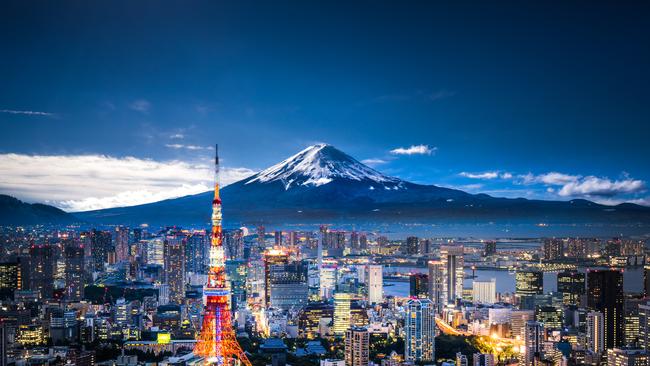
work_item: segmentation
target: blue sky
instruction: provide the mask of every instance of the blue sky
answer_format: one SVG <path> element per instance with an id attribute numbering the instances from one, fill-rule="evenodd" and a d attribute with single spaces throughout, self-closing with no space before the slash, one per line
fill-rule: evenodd
<path id="1" fill-rule="evenodd" d="M 0 63 L 0 191 L 31 201 L 45 201 L 70 210 L 132 204 L 196 192 L 209 187 L 210 145 L 220 143 L 228 182 L 269 166 L 315 142 L 327 142 L 361 160 L 372 159 L 380 171 L 416 182 L 448 186 L 500 196 L 557 199 L 581 197 L 609 203 L 631 201 L 649 204 L 646 183 L 649 179 L 650 129 L 650 47 L 650 4 L 639 2 L 584 3 L 572 2 L 353 2 L 154 2 L 142 1 L 41 3 L 19 1 L 6 3 L 0 16 L 0 38 L 4 48 Z M 390 150 L 425 145 L 431 149 L 425 154 L 392 154 Z"/>

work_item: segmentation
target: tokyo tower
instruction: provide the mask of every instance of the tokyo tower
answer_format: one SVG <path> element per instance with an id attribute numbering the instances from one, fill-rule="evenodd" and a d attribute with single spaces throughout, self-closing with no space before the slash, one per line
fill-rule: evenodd
<path id="1" fill-rule="evenodd" d="M 251 366 L 250 362 L 237 341 L 231 322 L 231 316 L 229 308 L 229 299 L 230 293 L 226 278 L 225 267 L 225 254 L 222 244 L 222 224 L 221 201 L 219 194 L 219 161 L 217 145 L 215 149 L 215 181 L 214 198 L 212 204 L 212 222 L 211 243 L 209 253 L 209 270 L 207 282 L 204 288 L 204 293 L 207 299 L 205 308 L 201 333 L 194 349 L 194 354 L 205 358 L 208 364 L 230 366 L 236 365 L 243 366 Z"/>

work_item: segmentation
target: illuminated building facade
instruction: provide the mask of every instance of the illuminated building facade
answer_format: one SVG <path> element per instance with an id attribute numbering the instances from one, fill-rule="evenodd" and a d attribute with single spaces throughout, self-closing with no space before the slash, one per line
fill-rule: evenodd
<path id="1" fill-rule="evenodd" d="M 108 262 L 108 258 L 109 252 L 113 252 L 112 241 L 112 237 L 111 232 L 105 231 L 100 231 L 93 229 L 90 233 L 90 252 L 92 256 L 92 267 L 93 271 L 100 272 L 104 271 L 104 264 Z"/>
<path id="2" fill-rule="evenodd" d="M 267 308 L 270 304 L 271 288 L 270 283 L 271 271 L 271 267 L 275 265 L 282 265 L 288 263 L 288 254 L 278 249 L 267 250 L 264 254 L 264 274 L 265 272 L 264 281 L 264 303 Z"/>
<path id="3" fill-rule="evenodd" d="M 335 335 L 344 335 L 346 331 L 350 326 L 351 322 L 351 307 L 352 295 L 348 293 L 337 292 L 334 296 L 334 308 L 333 331 Z"/>
<path id="4" fill-rule="evenodd" d="M 15 290 L 22 290 L 22 270 L 20 262 L 8 262 L 6 263 L 0 263 L 0 299 L 13 299 Z"/>
<path id="5" fill-rule="evenodd" d="M 585 292 L 586 283 L 585 280 L 585 274 L 574 270 L 566 270 L 557 274 L 557 291 L 562 293 L 563 303 L 566 305 L 580 305 L 581 299 Z"/>
<path id="6" fill-rule="evenodd" d="M 434 305 L 432 301 L 428 299 L 410 299 L 406 305 L 406 313 L 404 329 L 405 333 L 405 360 L 413 362 L 430 361 L 435 361 L 435 314 Z"/>
<path id="7" fill-rule="evenodd" d="M 515 293 L 520 301 L 520 307 L 523 309 L 530 310 L 534 308 L 533 300 L 535 295 L 543 295 L 543 274 L 541 271 L 530 269 L 517 270 L 515 277 Z"/>
<path id="8" fill-rule="evenodd" d="M 84 250 L 83 246 L 77 246 L 73 244 L 64 247 L 65 269 L 66 298 L 71 301 L 81 301 L 84 296 L 85 279 L 84 264 Z"/>
<path id="9" fill-rule="evenodd" d="M 300 261 L 288 264 L 274 265 L 270 266 L 269 276 L 270 296 L 270 306 L 277 309 L 287 310 L 292 309 L 298 310 L 307 303 L 308 297 L 307 270 L 307 264 Z"/>
<path id="10" fill-rule="evenodd" d="M 52 298 L 54 290 L 54 252 L 52 247 L 48 245 L 33 245 L 30 249 L 30 261 L 29 286 L 30 290 L 38 292 L 41 299 L 47 299 Z"/>
<path id="11" fill-rule="evenodd" d="M 622 346 L 624 342 L 624 305 L 623 282 L 623 273 L 617 270 L 591 270 L 587 272 L 588 291 L 587 292 L 587 305 L 589 309 L 598 311 L 604 314 L 605 330 L 605 340 L 606 348 L 609 349 Z"/>
<path id="12" fill-rule="evenodd" d="M 441 247 L 440 251 L 445 273 L 444 281 L 445 295 L 446 301 L 449 303 L 453 303 L 457 299 L 462 298 L 464 274 L 464 247 L 461 245 L 446 245 Z"/>
<path id="13" fill-rule="evenodd" d="M 605 336 L 604 334 L 605 330 L 604 317 L 602 313 L 597 311 L 592 311 L 587 313 L 586 320 L 586 345 L 588 350 L 596 354 L 602 354 L 605 350 Z"/>
<path id="14" fill-rule="evenodd" d="M 438 260 L 433 260 L 428 262 L 428 269 L 429 273 L 428 278 L 428 285 L 429 297 L 432 301 L 434 305 L 436 314 L 440 314 L 442 311 L 446 302 L 444 287 L 445 274 L 444 263 Z"/>
<path id="15" fill-rule="evenodd" d="M 165 240 L 164 249 L 164 273 L 165 281 L 169 286 L 170 294 L 169 292 L 170 301 L 176 304 L 181 304 L 185 296 L 185 263 L 185 244 L 184 237 L 169 237 Z"/>
<path id="16" fill-rule="evenodd" d="M 383 302 L 383 267 L 380 265 L 368 265 L 368 272 L 367 276 L 368 280 L 367 282 L 368 296 L 368 302 L 371 304 L 379 304 Z"/>
<path id="17" fill-rule="evenodd" d="M 428 275 L 424 274 L 412 274 L 409 278 L 409 294 L 411 297 L 422 298 L 428 298 L 429 296 L 428 285 L 429 287 L 428 280 Z"/>
<path id="18" fill-rule="evenodd" d="M 353 327 L 345 331 L 345 366 L 367 366 L 369 362 L 369 334 L 366 328 L 358 327 Z"/>

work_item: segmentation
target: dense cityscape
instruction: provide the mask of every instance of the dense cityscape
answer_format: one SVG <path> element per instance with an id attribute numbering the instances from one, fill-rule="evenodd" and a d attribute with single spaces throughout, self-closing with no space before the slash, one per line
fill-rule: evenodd
<path id="1" fill-rule="evenodd" d="M 253 365 L 319 365 L 328 366 L 403 365 L 441 362 L 455 365 L 540 364 L 640 365 L 647 360 L 650 305 L 646 299 L 650 283 L 643 269 L 646 252 L 644 241 L 623 239 L 565 238 L 534 240 L 465 241 L 448 238 L 417 238 L 389 239 L 379 233 L 347 232 L 324 226 L 317 231 L 276 231 L 261 226 L 223 231 L 232 322 L 238 339 Z M 155 362 L 166 365 L 187 365 L 202 362 L 192 351 L 201 330 L 204 305 L 203 289 L 209 269 L 210 230 L 114 226 L 99 228 L 3 228 L 0 278 L 3 358 L 6 364 L 132 365 Z M 628 291 L 627 280 L 637 287 Z M 486 278 L 500 272 L 499 279 Z M 508 284 L 498 283 L 506 275 Z"/>

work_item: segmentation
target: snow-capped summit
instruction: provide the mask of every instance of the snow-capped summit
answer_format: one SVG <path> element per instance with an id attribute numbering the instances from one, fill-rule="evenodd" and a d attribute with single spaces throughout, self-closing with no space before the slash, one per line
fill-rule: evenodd
<path id="1" fill-rule="evenodd" d="M 361 163 L 355 159 L 332 146 L 327 144 L 318 144 L 309 147 L 281 162 L 262 171 L 247 179 L 244 184 L 256 183 L 281 182 L 287 190 L 293 187 L 302 186 L 319 186 L 327 184 L 336 179 L 344 179 L 356 181 L 366 181 L 380 185 L 387 189 L 398 189 L 401 181 L 396 178 L 387 176 Z"/>

